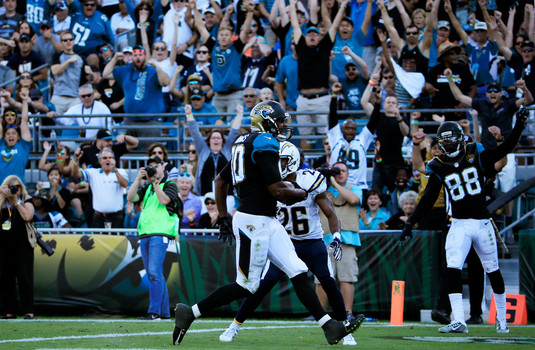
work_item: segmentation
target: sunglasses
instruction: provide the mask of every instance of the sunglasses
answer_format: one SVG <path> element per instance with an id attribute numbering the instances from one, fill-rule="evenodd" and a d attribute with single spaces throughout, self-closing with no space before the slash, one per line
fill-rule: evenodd
<path id="1" fill-rule="evenodd" d="M 487 32 L 487 30 L 478 29 L 474 31 L 477 33 L 484 32 Z"/>
<path id="2" fill-rule="evenodd" d="M 32 76 L 30 75 L 22 75 L 21 74 L 20 79 L 32 79 Z"/>
<path id="3" fill-rule="evenodd" d="M 154 50 L 157 51 L 165 51 L 168 49 L 165 47 L 157 46 L 159 47 L 154 47 Z"/>
<path id="4" fill-rule="evenodd" d="M 193 81 L 189 81 L 188 84 L 193 85 L 200 84 L 200 82 L 195 80 L 191 80 Z"/>
<path id="5" fill-rule="evenodd" d="M 214 205 L 217 203 L 214 201 L 206 201 L 205 204 L 208 205 Z"/>
<path id="6" fill-rule="evenodd" d="M 257 24 L 253 23 L 251 23 L 251 27 L 257 27 Z"/>
<path id="7" fill-rule="evenodd" d="M 515 45 L 520 45 L 524 42 L 516 42 Z"/>
<path id="8" fill-rule="evenodd" d="M 72 37 L 70 38 L 65 38 L 60 41 L 64 42 L 69 42 L 74 41 L 74 38 Z"/>
<path id="9" fill-rule="evenodd" d="M 394 76 L 383 76 L 383 79 L 390 80 L 390 79 L 394 79 Z"/>
<path id="10" fill-rule="evenodd" d="M 32 96 L 31 101 L 37 101 L 41 98 L 39 97 L 33 97 Z"/>
<path id="11" fill-rule="evenodd" d="M 208 51 L 206 50 L 199 50 L 198 49 L 197 54 L 208 54 Z"/>
<path id="12" fill-rule="evenodd" d="M 253 94 L 248 94 L 243 96 L 245 97 L 243 98 L 253 98 L 257 96 Z"/>
<path id="13" fill-rule="evenodd" d="M 13 128 L 14 129 L 18 129 L 18 126 L 16 125 L 7 125 L 6 128 L 7 129 Z"/>
<path id="14" fill-rule="evenodd" d="M 151 153 L 152 155 L 157 154 L 164 154 L 164 152 L 162 151 L 154 151 Z"/>
<path id="15" fill-rule="evenodd" d="M 4 116 L 4 117 L 9 116 L 16 116 L 16 113 L 11 111 L 9 111 L 5 113 Z"/>
<path id="16" fill-rule="evenodd" d="M 66 153 L 65 151 L 61 151 L 59 152 L 58 153 L 58 154 L 63 155 L 67 154 Z"/>
<path id="17" fill-rule="evenodd" d="M 140 11 L 142 10 L 149 11 L 151 10 L 147 7 L 142 7 L 141 6 Z"/>
<path id="18" fill-rule="evenodd" d="M 500 92 L 500 90 L 496 88 L 489 88 L 491 89 L 487 89 L 487 93 L 496 93 Z"/>
<path id="19" fill-rule="evenodd" d="M 110 50 L 110 49 L 107 45 L 105 48 L 104 46 L 101 50 L 101 52 L 104 52 Z"/>
<path id="20" fill-rule="evenodd" d="M 199 101 L 202 99 L 198 97 L 194 97 L 190 99 L 192 100 L 190 101 Z"/>
<path id="21" fill-rule="evenodd" d="M 189 150 L 188 153 L 196 154 L 196 150 Z"/>
<path id="22" fill-rule="evenodd" d="M 45 30 L 51 29 L 51 27 L 49 26 L 41 26 L 40 29 Z"/>
<path id="23" fill-rule="evenodd" d="M 420 33 L 418 32 L 406 32 L 406 35 L 417 35 Z"/>
<path id="24" fill-rule="evenodd" d="M 132 54 L 145 54 L 145 51 L 141 49 L 134 49 L 133 51 L 132 49 Z"/>
<path id="25" fill-rule="evenodd" d="M 533 52 L 533 49 L 529 48 L 531 49 L 522 49 L 521 51 L 524 53 L 529 53 Z"/>
<path id="26" fill-rule="evenodd" d="M 344 70 L 349 71 L 357 71 L 357 68 L 355 67 L 348 67 Z"/>
<path id="27" fill-rule="evenodd" d="M 92 96 L 94 94 L 92 93 L 88 94 L 80 95 L 81 98 L 88 98 Z"/>
<path id="28" fill-rule="evenodd" d="M 84 3 L 83 6 L 86 7 L 96 7 L 96 3 Z"/>

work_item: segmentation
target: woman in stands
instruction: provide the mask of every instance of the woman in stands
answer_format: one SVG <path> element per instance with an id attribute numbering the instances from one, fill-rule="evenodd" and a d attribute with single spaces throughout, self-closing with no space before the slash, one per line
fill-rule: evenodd
<path id="1" fill-rule="evenodd" d="M 149 158 L 157 156 L 163 160 L 168 179 L 178 184 L 178 176 L 179 172 L 175 165 L 171 163 L 168 157 L 168 152 L 166 148 L 163 144 L 159 143 L 154 143 L 149 146 L 147 150 L 147 154 Z"/>
<path id="2" fill-rule="evenodd" d="M 390 215 L 381 207 L 382 203 L 381 197 L 381 193 L 376 189 L 370 189 L 366 194 L 365 198 L 365 202 L 368 208 L 367 209 L 363 206 L 360 211 L 359 226 L 360 230 L 371 230 L 384 229 L 385 221 L 389 220 Z"/>
<path id="3" fill-rule="evenodd" d="M 0 188 L 0 234 L 2 241 L 0 248 L 0 290 L 1 296 L 4 306 L 4 314 L 1 319 L 14 319 L 19 310 L 25 314 L 24 319 L 34 319 L 33 293 L 33 267 L 34 255 L 33 248 L 36 244 L 35 236 L 29 237 L 25 223 L 32 222 L 34 215 L 34 206 L 23 182 L 17 175 L 9 175 L 4 179 Z M 21 303 L 19 308 L 16 295 L 17 285 Z"/>

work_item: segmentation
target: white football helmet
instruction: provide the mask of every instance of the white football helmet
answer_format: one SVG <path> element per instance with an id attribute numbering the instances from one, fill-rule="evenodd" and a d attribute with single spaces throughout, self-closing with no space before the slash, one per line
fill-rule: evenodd
<path id="1" fill-rule="evenodd" d="M 281 166 L 281 176 L 283 180 L 287 175 L 295 172 L 299 169 L 300 159 L 300 155 L 299 151 L 297 147 L 291 143 L 287 141 L 280 142 L 279 154 L 280 160 L 287 159 L 287 162 L 285 166 Z"/>

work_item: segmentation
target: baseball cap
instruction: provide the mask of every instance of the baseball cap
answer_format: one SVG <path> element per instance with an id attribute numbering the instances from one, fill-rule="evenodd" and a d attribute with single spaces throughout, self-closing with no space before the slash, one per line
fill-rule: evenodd
<path id="1" fill-rule="evenodd" d="M 122 53 L 132 53 L 132 47 L 130 46 L 125 47 L 122 51 Z"/>
<path id="2" fill-rule="evenodd" d="M 146 52 L 145 48 L 143 46 L 139 45 L 135 45 L 132 49 L 132 52 L 136 50 L 142 50 L 144 54 Z"/>
<path id="3" fill-rule="evenodd" d="M 320 32 L 317 26 L 311 26 L 306 29 L 306 33 L 304 34 L 307 34 L 311 32 L 316 32 L 318 35 Z"/>
<path id="4" fill-rule="evenodd" d="M 210 7 L 210 8 L 205 9 L 203 12 L 203 14 L 210 13 L 215 14 L 215 10 L 214 9 Z"/>
<path id="5" fill-rule="evenodd" d="M 205 204 L 207 200 L 211 200 L 215 201 L 215 196 L 214 192 L 209 192 L 205 194 L 204 198 L 204 202 Z"/>
<path id="6" fill-rule="evenodd" d="M 38 88 L 34 88 L 30 90 L 29 95 L 30 99 L 39 98 L 43 95 L 42 94 L 41 92 Z"/>
<path id="7" fill-rule="evenodd" d="M 41 199 L 42 200 L 49 201 L 48 197 L 49 191 L 50 190 L 46 189 L 43 188 L 38 191 L 36 191 L 32 197 L 35 198 Z"/>
<path id="8" fill-rule="evenodd" d="M 194 74 L 189 75 L 187 79 L 188 84 L 191 81 L 198 81 L 199 83 L 202 82 L 202 79 L 200 75 L 194 73 Z"/>
<path id="9" fill-rule="evenodd" d="M 477 22 L 474 27 L 474 31 L 481 30 L 487 31 L 487 26 L 486 22 Z"/>
<path id="10" fill-rule="evenodd" d="M 27 34 L 22 34 L 21 36 L 20 34 L 19 41 L 19 42 L 24 40 L 27 41 L 31 41 L 31 37 Z"/>
<path id="11" fill-rule="evenodd" d="M 152 163 L 163 164 L 163 163 L 162 159 L 158 156 L 153 156 L 155 157 L 150 157 L 146 162 L 146 164 L 147 166 L 151 164 Z"/>
<path id="12" fill-rule="evenodd" d="M 60 1 L 62 2 L 57 2 L 55 6 L 55 10 L 57 11 L 58 10 L 68 10 L 68 6 L 64 3 L 66 2 Z"/>
<path id="13" fill-rule="evenodd" d="M 450 25 L 449 21 L 439 21 L 437 27 L 437 29 L 441 28 L 445 28 L 449 30 L 450 30 Z"/>
<path id="14" fill-rule="evenodd" d="M 47 27 L 52 28 L 52 22 L 46 19 L 44 20 L 40 23 L 40 28 Z"/>
<path id="15" fill-rule="evenodd" d="M 113 139 L 113 135 L 111 131 L 106 129 L 100 129 L 97 134 L 96 138 L 106 140 Z"/>
<path id="16" fill-rule="evenodd" d="M 468 24 L 466 24 L 462 26 L 463 31 L 464 31 L 469 34 L 473 32 L 473 28 L 472 25 Z"/>
<path id="17" fill-rule="evenodd" d="M 204 91 L 203 93 L 202 89 L 196 88 L 192 90 L 192 93 L 191 98 L 200 98 L 204 97 Z"/>
<path id="18" fill-rule="evenodd" d="M 345 67 L 352 66 L 357 67 L 358 69 L 358 67 L 354 61 L 349 61 L 351 62 L 346 63 Z"/>
<path id="19" fill-rule="evenodd" d="M 521 45 L 521 48 L 528 47 L 534 48 L 535 46 L 533 42 L 529 40 L 525 40 Z"/>
<path id="20" fill-rule="evenodd" d="M 492 82 L 487 85 L 487 91 L 491 89 L 498 89 L 498 91 L 501 91 L 501 85 L 496 82 Z"/>
<path id="21" fill-rule="evenodd" d="M 412 51 L 406 50 L 404 51 L 403 51 L 400 57 L 400 61 L 402 62 L 405 60 L 416 60 L 417 53 L 416 50 L 410 50 Z"/>

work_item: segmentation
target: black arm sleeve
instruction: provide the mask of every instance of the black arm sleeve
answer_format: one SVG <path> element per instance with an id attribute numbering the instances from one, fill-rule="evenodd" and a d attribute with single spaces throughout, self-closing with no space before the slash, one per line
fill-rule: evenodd
<path id="1" fill-rule="evenodd" d="M 228 162 L 218 175 L 223 179 L 223 180 L 229 184 L 233 184 L 232 183 L 231 162 Z"/>
<path id="2" fill-rule="evenodd" d="M 329 108 L 329 130 L 336 126 L 338 124 L 337 105 L 337 98 L 333 97 L 332 96 Z"/>
<path id="3" fill-rule="evenodd" d="M 493 169 L 495 163 L 513 151 L 521 136 L 522 132 L 524 128 L 524 123 L 517 118 L 515 125 L 510 135 L 505 140 L 502 144 L 491 150 L 485 150 L 480 154 L 481 159 L 481 163 L 484 169 L 488 171 Z"/>
<path id="4" fill-rule="evenodd" d="M 374 133 L 377 127 L 379 118 L 380 110 L 380 104 L 376 104 L 373 111 L 369 121 L 367 125 L 367 127 L 372 134 Z"/>
<path id="5" fill-rule="evenodd" d="M 436 174 L 431 174 L 427 185 L 424 194 L 418 204 L 414 212 L 407 221 L 409 223 L 413 225 L 419 222 L 433 205 L 436 201 L 439 195 L 440 191 L 442 187 L 442 183 Z"/>

